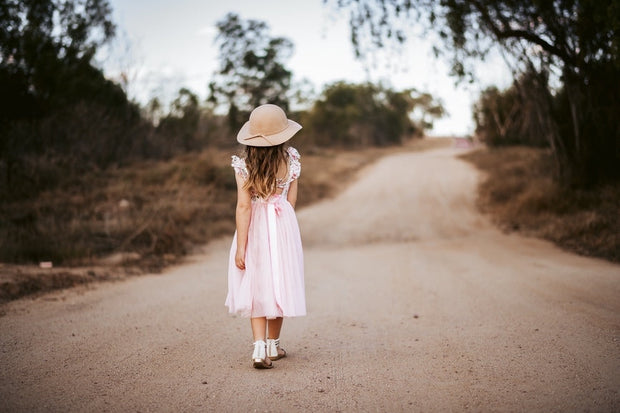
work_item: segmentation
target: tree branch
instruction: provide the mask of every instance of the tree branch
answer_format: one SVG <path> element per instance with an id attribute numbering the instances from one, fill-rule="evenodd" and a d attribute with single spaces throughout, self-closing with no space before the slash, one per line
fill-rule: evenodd
<path id="1" fill-rule="evenodd" d="M 565 52 L 565 51 L 543 39 L 531 31 L 520 29 L 509 29 L 506 22 L 502 23 L 506 28 L 501 28 L 496 25 L 493 19 L 489 14 L 487 9 L 479 1 L 471 0 L 471 3 L 481 15 L 482 20 L 491 32 L 500 40 L 512 38 L 523 39 L 540 46 L 549 53 L 558 57 L 570 65 L 575 66 L 577 62 L 575 57 Z"/>

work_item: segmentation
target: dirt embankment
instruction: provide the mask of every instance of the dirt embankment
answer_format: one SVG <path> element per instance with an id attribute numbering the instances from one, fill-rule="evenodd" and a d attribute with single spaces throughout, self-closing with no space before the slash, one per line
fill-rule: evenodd
<path id="1" fill-rule="evenodd" d="M 587 189 L 562 188 L 553 178 L 554 161 L 551 152 L 547 149 L 516 146 L 481 150 L 466 154 L 462 157 L 471 162 L 485 174 L 479 187 L 478 206 L 484 213 L 488 214 L 501 229 L 508 232 L 515 232 L 548 240 L 565 249 L 587 256 L 597 257 L 620 263 L 620 188 L 620 183 L 611 183 Z"/>

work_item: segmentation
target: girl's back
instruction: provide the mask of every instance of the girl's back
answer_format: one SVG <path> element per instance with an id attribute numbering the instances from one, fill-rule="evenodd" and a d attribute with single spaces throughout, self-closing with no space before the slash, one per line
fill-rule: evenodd
<path id="1" fill-rule="evenodd" d="M 297 184 L 301 171 L 300 154 L 292 147 L 284 148 L 284 143 L 302 127 L 287 119 L 283 111 L 274 105 L 263 105 L 252 112 L 250 119 L 239 132 L 238 141 L 247 145 L 244 159 L 233 155 L 232 160 L 238 187 L 237 218 L 237 229 L 232 243 L 229 262 L 228 285 L 229 289 L 226 303 L 230 312 L 247 317 L 273 319 L 284 317 L 302 316 L 306 314 L 304 283 L 303 254 L 300 233 L 294 209 L 297 196 Z"/>

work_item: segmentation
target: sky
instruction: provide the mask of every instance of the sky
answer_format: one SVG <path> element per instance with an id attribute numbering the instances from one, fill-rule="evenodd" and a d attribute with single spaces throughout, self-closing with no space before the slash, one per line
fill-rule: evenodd
<path id="1" fill-rule="evenodd" d="M 323 0 L 218 0 L 110 0 L 117 29 L 117 38 L 109 48 L 98 56 L 99 62 L 108 77 L 117 81 L 124 72 L 128 82 L 127 90 L 131 98 L 143 103 L 156 96 L 165 103 L 174 98 L 181 87 L 187 87 L 204 100 L 207 96 L 207 86 L 218 65 L 218 52 L 214 40 L 216 33 L 215 23 L 229 12 L 238 13 L 242 19 L 255 19 L 264 21 L 270 26 L 270 35 L 289 38 L 295 46 L 294 53 L 286 65 L 293 73 L 293 83 L 307 78 L 319 93 L 325 84 L 341 80 L 352 82 L 383 82 L 397 90 L 413 88 L 430 93 L 441 100 L 447 110 L 447 116 L 437 122 L 430 134 L 439 136 L 472 134 L 474 127 L 471 108 L 481 90 L 492 83 L 503 88 L 511 83 L 510 73 L 502 60 L 496 57 L 476 67 L 481 82 L 472 85 L 464 82 L 457 84 L 455 78 L 449 76 L 449 67 L 446 61 L 433 57 L 430 41 L 417 37 L 410 38 L 398 61 L 389 68 L 385 56 L 378 54 L 375 59 L 381 63 L 370 68 L 354 58 L 346 13 L 323 4 Z"/>

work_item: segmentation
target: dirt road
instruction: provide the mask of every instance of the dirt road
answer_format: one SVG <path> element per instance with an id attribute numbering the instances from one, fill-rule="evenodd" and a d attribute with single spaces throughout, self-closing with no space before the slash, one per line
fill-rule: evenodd
<path id="1" fill-rule="evenodd" d="M 308 317 L 285 321 L 282 339 L 290 357 L 276 362 L 276 369 L 260 371 L 250 368 L 251 340 L 248 320 L 229 317 L 224 306 L 229 239 L 214 243 L 190 263 L 162 274 L 60 292 L 4 305 L 0 319 L 0 411 L 383 411 L 620 411 L 620 266 L 563 252 L 546 242 L 499 233 L 473 208 L 477 171 L 455 157 L 453 148 L 389 156 L 363 172 L 359 180 L 336 198 L 298 212 L 305 244 Z"/>

